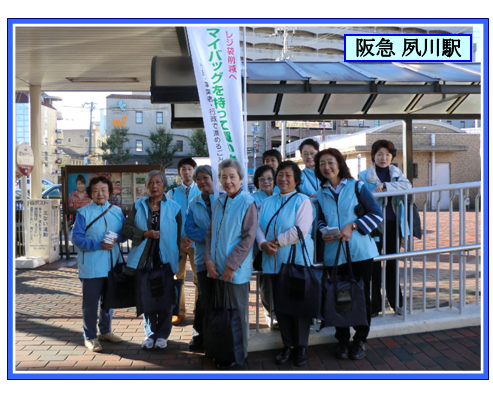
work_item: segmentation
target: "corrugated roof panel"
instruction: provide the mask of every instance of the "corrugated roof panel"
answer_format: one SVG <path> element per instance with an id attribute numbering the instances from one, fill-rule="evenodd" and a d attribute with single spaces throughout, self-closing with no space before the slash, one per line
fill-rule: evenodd
<path id="1" fill-rule="evenodd" d="M 378 62 L 380 63 L 350 63 L 356 68 L 376 77 L 379 81 L 402 82 L 427 82 L 436 81 L 436 80 L 420 73 L 417 73 L 399 66 L 395 64 Z"/>
<path id="2" fill-rule="evenodd" d="M 292 114 L 318 114 L 318 110 L 321 102 L 323 98 L 323 94 L 287 94 L 282 96 L 283 98 L 279 114 L 285 115 Z"/>
<path id="3" fill-rule="evenodd" d="M 368 112 L 368 114 L 382 114 L 380 113 L 392 114 L 390 113 L 402 114 L 415 95 L 411 94 L 399 94 L 397 95 L 378 95 Z"/>
<path id="4" fill-rule="evenodd" d="M 348 82 L 355 81 L 373 81 L 374 79 L 356 71 L 341 62 L 296 62 L 295 65 L 304 71 L 307 75 L 312 76 L 310 80 L 319 81 L 344 81 Z"/>
<path id="5" fill-rule="evenodd" d="M 260 81 L 272 80 L 279 81 L 293 81 L 306 80 L 301 76 L 286 63 L 284 62 L 276 62 L 274 61 L 270 62 L 267 61 L 263 62 L 247 62 L 247 72 L 248 80 L 251 81 L 255 80 Z"/>
<path id="6" fill-rule="evenodd" d="M 248 114 L 263 115 L 273 115 L 273 111 L 275 103 L 277 96 L 276 94 L 247 94 Z"/>
<path id="7" fill-rule="evenodd" d="M 441 63 L 402 63 L 428 75 L 435 76 L 439 78 L 443 81 L 452 82 L 481 82 L 481 76 L 467 71 L 463 70 Z"/>
<path id="8" fill-rule="evenodd" d="M 353 114 L 361 113 L 361 110 L 368 99 L 369 95 L 363 94 L 334 94 L 331 95 L 324 112 L 324 114 L 330 115 L 331 114 Z"/>

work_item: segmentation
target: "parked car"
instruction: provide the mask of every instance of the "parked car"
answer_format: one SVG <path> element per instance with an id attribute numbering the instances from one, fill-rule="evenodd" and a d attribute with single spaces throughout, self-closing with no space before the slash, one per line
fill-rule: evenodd
<path id="1" fill-rule="evenodd" d="M 46 188 L 47 189 L 42 192 L 41 198 L 44 199 L 57 199 L 61 200 L 62 198 L 62 185 L 60 184 L 56 185 L 54 184 L 50 186 Z M 21 198 L 21 191 L 20 189 L 16 189 L 16 200 L 20 200 Z M 28 199 L 30 198 L 30 194 L 28 191 L 27 197 Z"/>
<path id="2" fill-rule="evenodd" d="M 50 187 L 55 185 L 55 183 L 51 181 L 46 179 L 42 179 L 42 189 L 43 191 L 49 188 Z M 17 189 L 21 189 L 21 182 L 22 178 L 18 178 L 16 181 L 15 188 Z M 27 188 L 29 191 L 30 187 L 30 178 L 27 178 Z"/>

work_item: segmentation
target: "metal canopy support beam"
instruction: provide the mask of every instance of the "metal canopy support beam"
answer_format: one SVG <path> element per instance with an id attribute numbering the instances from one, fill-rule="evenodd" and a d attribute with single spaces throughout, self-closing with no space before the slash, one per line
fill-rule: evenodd
<path id="1" fill-rule="evenodd" d="M 31 199 L 41 199 L 42 187 L 41 181 L 42 177 L 42 170 L 41 135 L 41 86 L 30 86 L 30 133 L 31 145 L 34 155 L 34 166 L 30 177 L 31 183 L 31 190 L 30 194 Z"/>
<path id="2" fill-rule="evenodd" d="M 413 153 L 412 149 L 413 147 L 413 143 L 412 118 L 404 118 L 403 121 L 403 136 L 402 140 L 403 150 L 403 171 L 407 179 L 413 184 Z"/>

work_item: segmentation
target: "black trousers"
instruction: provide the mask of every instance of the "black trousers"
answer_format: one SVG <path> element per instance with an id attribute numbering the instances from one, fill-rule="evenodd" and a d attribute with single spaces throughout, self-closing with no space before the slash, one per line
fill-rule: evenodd
<path id="1" fill-rule="evenodd" d="M 294 316 L 274 310 L 277 318 L 282 340 L 285 347 L 308 347 L 309 333 L 312 319 L 309 317 Z M 277 274 L 271 274 L 270 276 L 273 287 L 273 292 L 275 295 L 276 291 L 275 287 L 277 280 Z"/>
<path id="2" fill-rule="evenodd" d="M 373 266 L 372 281 L 372 313 L 377 314 L 381 312 L 382 308 L 382 296 L 381 289 L 383 288 L 382 283 L 382 262 L 374 262 Z M 386 286 L 386 296 L 392 309 L 396 311 L 396 295 L 397 273 L 397 260 L 388 260 L 386 264 Z M 396 243 L 397 229 L 397 222 L 388 220 L 386 223 L 386 254 L 397 253 Z M 402 307 L 403 303 L 403 295 L 399 282 L 399 302 L 398 307 Z M 383 238 L 381 237 L 377 244 L 378 249 L 381 254 L 383 253 Z"/>
<path id="3" fill-rule="evenodd" d="M 365 342 L 369 333 L 372 313 L 371 308 L 370 287 L 372 271 L 373 259 L 363 260 L 365 261 L 352 262 L 352 266 L 353 274 L 356 278 L 361 277 L 364 283 L 366 310 L 368 326 L 354 326 L 355 334 L 352 340 L 357 340 Z M 347 343 L 350 339 L 350 327 L 335 327 L 336 331 L 335 336 L 338 341 Z M 338 267 L 337 272 L 338 275 L 348 275 L 348 264 L 343 264 Z"/>
<path id="4" fill-rule="evenodd" d="M 212 290 L 214 282 L 214 279 L 207 276 L 207 270 L 196 273 L 198 285 L 198 296 L 196 304 L 195 315 L 193 326 L 194 331 L 192 336 L 202 335 L 203 324 L 204 312 L 210 305 Z"/>

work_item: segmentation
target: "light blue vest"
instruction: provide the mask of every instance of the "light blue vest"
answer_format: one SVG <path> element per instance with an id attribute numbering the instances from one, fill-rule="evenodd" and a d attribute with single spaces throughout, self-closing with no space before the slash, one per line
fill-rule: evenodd
<path id="1" fill-rule="evenodd" d="M 224 262 L 233 249 L 241 240 L 243 219 L 248 208 L 255 200 L 250 195 L 242 191 L 236 197 L 231 198 L 226 195 L 219 197 L 215 202 L 212 208 L 212 228 L 211 251 L 211 259 L 216 265 L 218 274 L 222 275 L 225 269 Z M 253 244 L 245 260 L 235 272 L 232 282 L 235 284 L 243 284 L 250 281 L 252 273 L 252 262 Z"/>
<path id="2" fill-rule="evenodd" d="M 186 214 L 190 200 L 197 196 L 201 194 L 201 193 L 194 181 L 190 186 L 189 194 L 187 199 L 185 186 L 183 184 L 173 189 L 168 192 L 168 197 L 169 197 L 180 205 L 183 220 L 182 225 L 182 236 L 186 236 L 185 229 L 185 224 Z"/>
<path id="3" fill-rule="evenodd" d="M 347 224 L 358 220 L 353 208 L 359 203 L 355 193 L 355 183 L 363 183 L 349 178 L 347 183 L 342 189 L 339 194 L 338 202 L 336 202 L 332 192 L 327 186 L 317 192 L 317 198 L 324 215 L 325 221 L 328 227 L 337 227 L 340 229 Z M 351 258 L 352 262 L 362 261 L 375 257 L 379 255 L 376 245 L 373 239 L 369 234 L 363 235 L 357 231 L 353 231 L 349 243 Z M 338 239 L 331 243 L 325 243 L 324 261 L 326 266 L 333 266 L 339 241 Z M 337 266 L 347 262 L 342 249 Z"/>
<path id="4" fill-rule="evenodd" d="M 257 191 L 251 194 L 251 196 L 255 201 L 257 208 L 258 212 L 260 213 L 261 208 L 264 201 L 271 196 L 267 196 L 267 195 L 265 192 L 261 190 L 257 190 Z M 275 194 L 275 192 L 272 193 Z"/>
<path id="5" fill-rule="evenodd" d="M 177 242 L 177 228 L 176 217 L 180 210 L 180 206 L 175 202 L 164 197 L 160 205 L 160 231 L 159 248 L 161 259 L 163 263 L 170 263 L 173 273 L 178 272 L 179 252 Z M 134 221 L 136 227 L 144 231 L 148 230 L 147 221 L 150 215 L 148 206 L 145 201 L 150 198 L 148 196 L 135 201 L 136 214 Z M 145 247 L 148 240 L 144 238 L 138 246 L 133 246 L 128 256 L 127 266 L 134 269 L 137 268 Z"/>
<path id="6" fill-rule="evenodd" d="M 316 194 L 317 190 L 319 190 L 319 181 L 315 175 L 315 171 L 311 169 L 305 168 L 301 173 L 301 183 L 298 188 L 300 192 L 309 196 Z"/>
<path id="7" fill-rule="evenodd" d="M 207 231 L 209 227 L 211 222 L 208 209 L 203 199 L 201 194 L 192 199 L 189 204 L 189 209 L 192 213 L 194 222 L 201 230 Z M 195 246 L 194 259 L 196 268 L 196 272 L 200 272 L 206 270 L 205 262 L 204 258 L 205 254 L 205 243 L 201 243 L 195 242 Z M 211 210 L 214 205 L 214 194 L 209 196 L 211 201 Z"/>
<path id="8" fill-rule="evenodd" d="M 285 232 L 295 225 L 297 211 L 303 201 L 309 199 L 306 195 L 299 193 L 292 193 L 296 194 L 281 210 L 279 214 L 270 224 L 269 229 L 265 237 L 267 241 L 275 240 L 278 235 Z M 262 263 L 263 273 L 270 274 L 276 274 L 280 271 L 282 264 L 287 262 L 291 245 L 279 247 L 276 256 L 270 256 L 263 252 Z M 264 200 L 260 221 L 261 228 L 265 233 L 269 222 L 282 204 L 288 200 L 292 195 L 282 197 L 277 194 Z M 305 239 L 308 255 L 307 260 L 312 263 L 314 248 L 310 230 Z M 296 250 L 295 263 L 301 265 L 305 265 L 301 246 L 300 242 L 295 244 Z"/>
<path id="9" fill-rule="evenodd" d="M 82 251 L 78 251 L 78 266 L 79 278 L 87 279 L 90 278 L 98 278 L 107 277 L 111 266 L 110 262 L 111 255 L 113 259 L 113 264 L 117 263 L 120 253 L 117 243 L 112 250 Z M 101 242 L 108 230 L 116 233 L 120 233 L 123 225 L 122 220 L 122 212 L 119 207 L 113 206 L 105 215 L 94 223 L 85 233 L 85 238 Z M 91 203 L 79 209 L 78 213 L 82 215 L 86 222 L 86 227 L 111 205 L 108 201 L 102 207 L 92 202 Z"/>
<path id="10" fill-rule="evenodd" d="M 405 196 L 393 196 L 391 199 L 392 205 L 394 212 L 398 217 L 400 226 L 400 236 L 409 236 L 409 226 L 407 223 L 405 215 L 405 206 L 403 200 Z M 369 169 L 366 169 L 358 174 L 359 178 L 363 181 L 370 191 L 372 191 L 377 187 L 378 183 L 370 183 L 367 178 L 367 176 Z M 384 201 L 383 197 L 379 197 L 376 201 L 381 209 L 383 214 L 385 214 Z M 379 224 L 378 229 L 382 234 L 384 225 L 383 222 Z M 391 178 L 391 182 L 393 182 L 398 178 Z"/>

